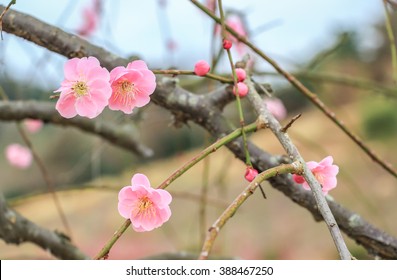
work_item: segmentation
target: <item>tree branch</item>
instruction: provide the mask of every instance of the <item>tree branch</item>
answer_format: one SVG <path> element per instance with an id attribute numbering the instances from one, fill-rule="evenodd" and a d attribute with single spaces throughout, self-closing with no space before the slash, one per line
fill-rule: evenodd
<path id="1" fill-rule="evenodd" d="M 59 233 L 42 228 L 22 216 L 13 210 L 7 207 L 4 196 L 0 192 L 0 236 L 6 243 L 19 244 L 25 242 L 31 242 L 52 253 L 56 257 L 62 259 L 88 259 L 88 257 L 73 245 L 70 242 L 67 237 Z"/>
<path id="2" fill-rule="evenodd" d="M 11 121 L 19 121 L 28 118 L 40 119 L 53 124 L 65 126 L 72 126 L 86 132 L 100 136 L 113 144 L 131 151 L 142 157 L 150 157 L 153 151 L 143 145 L 136 139 L 131 131 L 113 123 L 107 122 L 103 122 L 80 117 L 75 117 L 71 119 L 64 119 L 55 109 L 54 104 L 49 102 L 29 101 L 0 101 L 0 120 Z"/>

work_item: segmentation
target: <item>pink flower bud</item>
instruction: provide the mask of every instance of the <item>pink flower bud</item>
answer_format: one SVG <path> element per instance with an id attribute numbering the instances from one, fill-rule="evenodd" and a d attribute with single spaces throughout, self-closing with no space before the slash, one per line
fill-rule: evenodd
<path id="1" fill-rule="evenodd" d="M 207 74 L 210 70 L 210 66 L 206 61 L 202 60 L 199 60 L 195 65 L 194 70 L 195 74 L 199 76 L 203 76 Z"/>
<path id="2" fill-rule="evenodd" d="M 246 73 L 244 69 L 240 68 L 236 68 L 235 70 L 238 81 L 238 82 L 242 82 L 244 81 L 246 77 Z"/>
<path id="3" fill-rule="evenodd" d="M 248 88 L 246 84 L 242 82 L 238 82 L 237 85 L 237 86 L 239 97 L 245 97 L 248 93 Z M 236 87 L 233 87 L 233 92 L 235 96 L 236 94 Z"/>
<path id="4" fill-rule="evenodd" d="M 223 39 L 223 48 L 227 50 L 231 48 L 232 46 L 232 42 L 226 39 Z"/>
<path id="5" fill-rule="evenodd" d="M 246 172 L 245 174 L 245 178 L 248 182 L 252 182 L 257 175 L 258 175 L 258 171 L 252 167 L 251 166 L 247 166 Z"/>

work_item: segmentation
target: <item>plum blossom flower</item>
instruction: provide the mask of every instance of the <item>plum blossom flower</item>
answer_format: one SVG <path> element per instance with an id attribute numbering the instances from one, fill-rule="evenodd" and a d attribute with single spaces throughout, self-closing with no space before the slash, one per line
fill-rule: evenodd
<path id="1" fill-rule="evenodd" d="M 131 114 L 135 107 L 142 107 L 149 103 L 151 94 L 153 93 L 156 87 L 156 78 L 153 72 L 149 70 L 145 62 L 141 60 L 135 60 L 127 65 L 127 67 L 120 66 L 113 69 L 110 73 L 110 81 L 112 90 L 112 94 L 109 100 L 109 108 L 112 110 L 120 110 L 127 114 Z"/>
<path id="2" fill-rule="evenodd" d="M 106 69 L 101 67 L 99 61 L 94 57 L 85 57 L 81 58 L 74 58 L 67 61 L 64 67 L 65 78 L 60 88 L 53 92 L 61 92 L 58 100 L 56 104 L 56 108 L 61 115 L 66 118 L 71 118 L 78 115 L 90 118 L 94 118 L 99 115 L 108 104 L 108 100 L 111 95 L 111 88 L 109 82 L 109 73 Z"/>
<path id="3" fill-rule="evenodd" d="M 34 133 L 38 132 L 42 127 L 43 126 L 43 122 L 41 120 L 35 119 L 27 119 L 24 121 L 24 125 L 29 132 Z"/>
<path id="4" fill-rule="evenodd" d="M 30 150 L 26 147 L 19 144 L 14 143 L 7 146 L 5 150 L 5 154 L 7 159 L 10 164 L 11 165 L 18 168 L 25 169 L 31 165 L 32 159 L 32 154 Z"/>
<path id="5" fill-rule="evenodd" d="M 242 82 L 238 82 L 237 85 L 237 89 L 236 88 L 234 85 L 233 90 L 234 95 L 236 95 L 236 91 L 238 89 L 238 93 L 239 97 L 245 97 L 248 93 L 249 90 L 246 84 Z"/>
<path id="6" fill-rule="evenodd" d="M 93 3 L 89 6 L 84 8 L 83 11 L 83 16 L 82 14 L 83 21 L 82 25 L 78 28 L 77 33 L 77 34 L 81 36 L 88 37 L 92 35 L 96 30 L 98 27 L 100 18 L 101 6 L 101 1 L 99 0 L 93 0 Z"/>
<path id="7" fill-rule="evenodd" d="M 148 179 L 145 175 L 137 173 L 133 176 L 131 182 L 131 186 L 127 186 L 121 189 L 118 196 L 118 210 L 121 216 L 129 220 L 130 218 L 133 229 L 138 232 L 149 231 L 159 227 L 164 223 L 168 221 L 171 215 L 171 211 L 169 205 L 171 203 L 172 199 L 171 195 L 166 190 L 160 189 L 154 189 L 152 188 Z"/>
<path id="8" fill-rule="evenodd" d="M 251 166 L 247 166 L 245 174 L 245 178 L 248 182 L 252 182 L 257 175 L 258 175 L 258 171 Z"/>
<path id="9" fill-rule="evenodd" d="M 276 119 L 280 121 L 286 118 L 287 114 L 287 111 L 283 103 L 280 99 L 276 98 L 265 98 L 264 101 L 266 105 L 268 110 L 273 114 Z"/>
<path id="10" fill-rule="evenodd" d="M 328 156 L 322 160 L 318 163 L 314 161 L 310 161 L 306 163 L 308 167 L 312 172 L 315 177 L 322 187 L 323 194 L 326 195 L 329 191 L 337 186 L 337 181 L 336 176 L 339 172 L 339 168 L 337 165 L 333 165 L 333 156 Z M 303 188 L 310 190 L 310 188 L 308 184 L 302 176 L 294 174 L 293 177 L 294 181 L 299 184 L 302 184 Z"/>
<path id="11" fill-rule="evenodd" d="M 207 74 L 210 70 L 210 65 L 204 60 L 199 60 L 195 65 L 194 70 L 195 74 L 199 76 L 203 76 Z"/>

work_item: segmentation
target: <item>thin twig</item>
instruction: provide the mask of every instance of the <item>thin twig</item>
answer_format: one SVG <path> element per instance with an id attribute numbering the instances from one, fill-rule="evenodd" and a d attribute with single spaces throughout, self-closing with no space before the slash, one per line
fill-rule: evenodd
<path id="1" fill-rule="evenodd" d="M 394 35 L 390 16 L 387 5 L 388 1 L 386 0 L 382 0 L 383 4 L 385 13 L 385 18 L 386 28 L 388 36 L 390 46 L 392 62 L 393 74 L 393 79 L 395 86 L 397 83 L 397 52 L 396 48 Z"/>
<path id="2" fill-rule="evenodd" d="M 55 190 L 53 182 L 45 165 L 41 158 L 34 149 L 33 145 L 28 137 L 25 132 L 20 123 L 17 123 L 17 127 L 20 134 L 23 140 L 27 146 L 30 150 L 37 165 L 47 186 L 48 190 L 52 197 L 56 208 L 59 215 L 67 233 L 70 238 L 72 237 L 72 231 L 67 219 Z"/>
<path id="3" fill-rule="evenodd" d="M 296 120 L 300 118 L 302 114 L 299 114 L 295 116 L 281 129 L 281 132 L 286 133 L 287 131 L 292 125 Z"/>
<path id="4" fill-rule="evenodd" d="M 263 128 L 265 127 L 255 122 L 242 128 L 236 129 L 231 133 L 224 137 L 216 141 L 216 142 L 209 146 L 194 157 L 189 161 L 179 168 L 157 187 L 160 189 L 164 189 L 167 187 L 175 180 L 188 170 L 197 163 L 203 159 L 211 153 L 215 152 L 217 150 L 221 147 L 232 141 L 241 135 L 243 130 L 246 133 L 255 131 L 259 128 Z"/>
<path id="5" fill-rule="evenodd" d="M 268 110 L 266 106 L 257 92 L 254 85 L 248 76 L 245 81 L 248 87 L 250 92 L 247 97 L 259 116 L 267 125 L 278 139 L 281 144 L 291 159 L 295 161 L 299 161 L 302 165 L 304 171 L 302 175 L 310 186 L 320 212 L 324 220 L 327 225 L 335 244 L 341 258 L 347 260 L 351 260 L 351 255 L 346 245 L 333 215 L 321 190 L 321 186 L 307 166 L 304 160 L 295 146 L 287 134 L 283 132 L 280 124 L 272 114 Z"/>
<path id="6" fill-rule="evenodd" d="M 335 113 L 330 110 L 318 97 L 317 95 L 312 92 L 291 74 L 282 68 L 277 63 L 244 37 L 240 35 L 234 30 L 230 26 L 226 25 L 225 28 L 234 36 L 241 42 L 247 45 L 253 51 L 269 63 L 278 72 L 282 75 L 295 87 L 318 108 L 333 122 L 352 140 L 374 161 L 377 163 L 393 176 L 397 178 L 397 172 L 390 164 L 386 162 L 382 159 L 373 151 L 355 134 L 348 128 L 347 128 L 343 122 L 336 117 Z M 196 0 L 189 0 L 208 15 L 214 20 L 219 23 L 222 21 L 217 17 L 210 11 L 204 6 Z"/>
<path id="7" fill-rule="evenodd" d="M 231 53 L 230 48 L 226 50 L 232 72 L 234 87 L 236 99 L 237 109 L 239 114 L 240 124 L 241 127 L 245 126 L 245 124 L 243 112 L 237 84 L 237 76 Z M 227 36 L 225 26 L 225 18 L 223 10 L 222 0 L 218 0 L 218 7 L 219 9 L 222 28 L 222 37 L 224 42 L 227 38 Z M 242 134 L 244 148 L 246 159 L 246 165 L 248 166 L 252 166 L 248 149 L 247 140 L 246 134 L 245 133 L 243 129 Z"/>
<path id="8" fill-rule="evenodd" d="M 236 212 L 239 208 L 255 191 L 257 187 L 259 187 L 260 183 L 267 179 L 281 174 L 292 173 L 302 173 L 302 166 L 299 161 L 297 161 L 290 164 L 284 164 L 269 169 L 257 175 L 253 181 L 240 193 L 220 216 L 214 223 L 211 227 L 208 232 L 200 254 L 199 259 L 208 259 L 209 254 L 212 248 L 216 238 L 218 234 L 222 228 L 226 223 Z"/>
<path id="9" fill-rule="evenodd" d="M 0 15 L 0 32 L 1 40 L 3 40 L 2 27 L 3 18 L 6 12 L 10 9 L 11 5 L 16 4 L 16 0 L 12 0 L 3 11 Z"/>
<path id="10" fill-rule="evenodd" d="M 156 70 L 152 70 L 152 72 L 155 74 L 170 75 L 178 76 L 176 75 L 191 75 L 195 76 L 196 75 L 194 71 L 190 70 L 186 70 L 168 69 L 163 70 L 157 69 Z M 208 73 L 205 75 L 201 77 L 205 77 L 224 83 L 232 84 L 233 82 L 233 80 L 229 78 L 210 73 Z"/>

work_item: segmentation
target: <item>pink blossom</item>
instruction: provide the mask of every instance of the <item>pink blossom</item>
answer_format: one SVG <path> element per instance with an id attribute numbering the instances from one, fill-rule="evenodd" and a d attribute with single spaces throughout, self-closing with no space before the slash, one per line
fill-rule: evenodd
<path id="1" fill-rule="evenodd" d="M 111 95 L 111 88 L 109 82 L 109 73 L 106 69 L 101 67 L 99 61 L 94 57 L 83 57 L 82 59 L 74 58 L 67 61 L 64 67 L 65 78 L 60 87 L 54 92 L 61 92 L 60 96 L 56 104 L 56 108 L 61 115 L 66 118 L 71 118 L 78 115 L 90 118 L 94 118 L 99 115 L 108 104 L 108 100 Z"/>
<path id="2" fill-rule="evenodd" d="M 112 94 L 109 100 L 109 108 L 112 110 L 120 110 L 127 114 L 131 114 L 135 107 L 142 107 L 149 103 L 151 94 L 153 93 L 156 87 L 156 78 L 152 71 L 149 70 L 145 62 L 141 60 L 137 60 L 128 64 L 127 67 L 120 66 L 113 69 L 110 73 L 110 81 L 112 89 Z"/>
<path id="3" fill-rule="evenodd" d="M 82 25 L 78 28 L 77 33 L 78 35 L 88 37 L 92 35 L 98 27 L 100 18 L 101 4 L 100 0 L 93 0 L 93 3 L 89 6 L 84 8 L 83 11 L 83 16 L 82 14 L 83 21 Z"/>
<path id="4" fill-rule="evenodd" d="M 127 186 L 121 189 L 118 196 L 119 201 L 118 204 L 118 210 L 121 216 L 129 220 L 130 218 L 133 229 L 138 232 L 149 231 L 159 227 L 164 223 L 168 221 L 171 215 L 171 211 L 169 205 L 171 203 L 172 199 L 171 195 L 165 190 L 161 189 L 154 189 L 152 188 L 148 179 L 145 175 L 137 173 L 133 176 L 131 182 L 131 186 Z"/>
<path id="5" fill-rule="evenodd" d="M 238 82 L 237 85 L 238 93 L 239 97 L 245 97 L 248 93 L 249 90 L 246 84 L 242 82 Z M 236 95 L 236 88 L 234 85 L 233 90 L 234 95 Z"/>
<path id="6" fill-rule="evenodd" d="M 204 60 L 199 60 L 195 65 L 194 70 L 195 74 L 199 76 L 205 76 L 210 70 L 210 65 Z"/>
<path id="7" fill-rule="evenodd" d="M 283 103 L 280 99 L 276 98 L 266 98 L 264 101 L 267 107 L 267 108 L 274 116 L 276 118 L 280 121 L 286 118 L 287 114 L 287 111 Z"/>
<path id="8" fill-rule="evenodd" d="M 332 189 L 336 187 L 337 183 L 336 175 L 337 175 L 339 171 L 339 167 L 337 165 L 333 165 L 333 156 L 328 156 L 318 163 L 314 161 L 310 161 L 306 163 L 308 167 L 312 172 L 315 177 L 321 185 L 324 196 Z M 294 174 L 293 177 L 294 181 L 299 184 L 302 184 L 303 188 L 310 190 L 310 188 L 308 184 L 302 176 Z"/>
<path id="9" fill-rule="evenodd" d="M 245 174 L 245 178 L 248 182 L 252 182 L 257 175 L 258 175 L 258 171 L 252 167 L 251 166 L 247 166 Z"/>
<path id="10" fill-rule="evenodd" d="M 27 119 L 24 121 L 24 125 L 29 132 L 34 133 L 38 132 L 42 127 L 43 126 L 43 122 L 41 120 L 35 119 Z"/>
<path id="11" fill-rule="evenodd" d="M 32 154 L 30 150 L 28 148 L 18 144 L 11 144 L 6 147 L 5 152 L 6 157 L 10 164 L 11 165 L 18 168 L 25 169 L 31 165 L 32 159 Z"/>
<path id="12" fill-rule="evenodd" d="M 238 82 L 243 82 L 246 78 L 246 71 L 244 69 L 240 68 L 236 68 L 235 70 Z"/>

